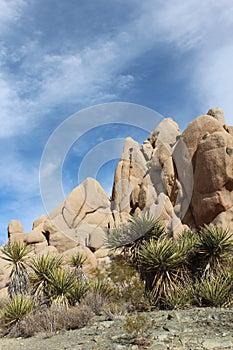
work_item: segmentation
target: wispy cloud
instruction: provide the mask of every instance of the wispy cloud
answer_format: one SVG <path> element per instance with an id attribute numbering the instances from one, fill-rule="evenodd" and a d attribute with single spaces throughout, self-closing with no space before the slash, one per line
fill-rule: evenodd
<path id="1" fill-rule="evenodd" d="M 225 85 L 226 75 L 218 80 L 218 86 L 214 85 L 211 90 L 205 85 L 212 73 L 216 74 L 217 69 L 210 72 L 210 65 L 206 56 L 212 63 L 213 57 L 221 56 L 221 62 L 225 71 L 232 66 L 229 58 L 232 51 L 229 46 L 227 33 L 232 24 L 233 7 L 230 1 L 225 0 L 220 3 L 209 0 L 203 3 L 191 0 L 187 3 L 177 0 L 162 3 L 151 1 L 141 4 L 137 3 L 141 10 L 140 15 L 124 25 L 118 33 L 111 38 L 101 37 L 97 42 L 90 42 L 81 50 L 74 45 L 69 50 L 65 48 L 58 53 L 53 52 L 53 47 L 49 50 L 41 47 L 39 39 L 31 39 L 26 37 L 24 43 L 13 53 L 8 53 L 8 61 L 13 61 L 16 67 L 10 72 L 7 66 L 0 77 L 1 117 L 4 121 L 1 130 L 1 136 L 10 136 L 20 133 L 22 129 L 28 129 L 36 126 L 37 120 L 40 121 L 55 107 L 62 104 L 88 105 L 120 98 L 123 92 L 129 90 L 137 80 L 137 76 L 122 73 L 136 58 L 155 47 L 159 50 L 159 45 L 170 45 L 172 55 L 178 50 L 180 54 L 188 50 L 194 50 L 196 57 L 189 63 L 193 65 L 193 76 L 189 78 L 196 84 L 196 80 L 199 80 L 198 92 L 202 90 L 208 101 L 208 94 L 211 96 L 219 94 L 220 86 Z M 5 27 L 12 20 L 18 20 L 22 10 L 25 6 L 25 1 L 20 0 L 16 1 L 1 1 L 0 6 L 5 7 Z M 223 53 L 219 52 L 227 44 L 228 53 L 225 47 Z M 226 101 L 226 96 L 221 92 L 221 97 Z M 228 102 L 223 102 L 224 106 L 228 106 Z M 217 66 L 216 60 L 214 66 Z"/>
<path id="2" fill-rule="evenodd" d="M 233 80 L 233 46 L 231 42 L 233 33 L 233 5 L 231 0 L 223 0 L 219 2 L 211 0 L 202 1 L 190 0 L 186 2 L 181 0 L 163 1 L 149 0 L 145 2 L 134 0 L 127 2 L 127 11 L 120 11 L 132 14 L 123 20 L 115 18 L 111 29 L 98 23 L 101 33 L 95 33 L 95 25 L 85 37 L 76 39 L 78 24 L 74 16 L 72 24 L 64 15 L 64 24 L 58 17 L 58 22 L 54 22 L 54 28 L 41 20 L 35 26 L 35 7 L 40 5 L 39 0 L 30 1 L 22 0 L 0 0 L 0 138 L 13 143 L 17 149 L 24 142 L 29 133 L 33 133 L 35 140 L 37 135 L 37 127 L 57 119 L 56 111 L 61 109 L 65 111 L 61 119 L 66 117 L 66 106 L 73 106 L 74 111 L 93 104 L 126 98 L 136 85 L 142 95 L 152 94 L 147 88 L 147 81 L 140 87 L 144 69 L 143 56 L 156 52 L 157 61 L 153 62 L 155 68 L 165 75 L 166 64 L 159 59 L 159 52 L 166 47 L 168 53 L 167 60 L 170 56 L 186 61 L 190 68 L 190 76 L 185 77 L 185 84 L 192 84 L 192 93 L 196 98 L 203 113 L 209 108 L 218 105 L 224 109 L 229 123 L 231 123 Z M 38 189 L 38 158 L 36 164 L 30 166 L 26 156 L 12 148 L 7 148 L 8 154 L 1 157 L 0 187 L 4 190 L 10 186 L 15 194 L 15 198 L 27 198 L 29 202 Z M 182 92 L 178 85 L 175 92 L 182 107 Z M 155 84 L 151 87 L 154 97 L 161 87 Z M 171 80 L 182 74 L 178 71 L 174 71 Z M 111 6 L 123 5 L 123 2 L 113 1 Z M 61 41 L 58 33 L 62 33 L 63 28 L 66 33 Z M 44 126 L 44 138 L 50 135 Z M 140 69 L 136 69 L 138 62 L 141 62 Z M 71 34 L 76 27 L 75 36 Z M 164 104 L 168 103 L 164 95 Z M 50 0 L 46 5 L 49 10 Z M 103 12 L 104 8 L 96 9 Z M 88 16 L 83 21 L 90 20 Z M 190 113 L 194 107 L 190 106 Z M 85 11 L 81 14 L 85 17 Z"/>

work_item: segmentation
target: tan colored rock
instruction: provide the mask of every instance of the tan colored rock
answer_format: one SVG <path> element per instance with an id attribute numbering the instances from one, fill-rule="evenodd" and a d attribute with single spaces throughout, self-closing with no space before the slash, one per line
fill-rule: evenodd
<path id="1" fill-rule="evenodd" d="M 13 234 L 20 233 L 24 233 L 24 230 L 22 225 L 20 221 L 18 220 L 10 220 L 8 227 L 8 236 L 12 235 Z"/>
<path id="2" fill-rule="evenodd" d="M 54 235 L 50 235 L 51 244 L 57 246 L 57 232 L 61 235 L 65 235 L 69 239 L 84 244 L 90 235 L 92 244 L 99 246 L 98 240 L 100 240 L 103 235 L 104 229 L 113 226 L 114 222 L 110 206 L 110 201 L 100 184 L 95 179 L 89 178 L 73 190 L 63 203 L 56 208 L 50 215 L 50 221 L 53 225 L 52 230 Z M 44 228 L 51 233 L 51 228 L 46 229 L 47 221 L 45 221 Z M 95 230 L 96 235 L 93 234 Z"/>
<path id="3" fill-rule="evenodd" d="M 52 246 L 56 247 L 59 253 L 62 252 L 64 252 L 77 246 L 78 244 L 78 242 L 72 239 L 63 233 L 57 231 L 57 232 L 50 234 L 49 243 Z"/>
<path id="4" fill-rule="evenodd" d="M 137 199 L 137 195 L 139 192 L 139 187 L 142 181 L 144 175 L 147 170 L 146 161 L 140 148 L 138 143 L 131 138 L 129 136 L 125 141 L 123 153 L 117 167 L 114 178 L 114 183 L 112 195 L 112 209 L 117 211 L 122 212 L 130 213 L 132 202 L 134 207 L 136 207 Z"/>
<path id="5" fill-rule="evenodd" d="M 204 140 L 201 141 L 198 147 L 196 155 L 196 164 L 194 176 L 195 190 L 201 193 L 210 193 L 222 189 L 225 185 L 233 188 L 233 137 L 225 131 L 221 132 L 216 132 L 210 135 Z"/>
<path id="6" fill-rule="evenodd" d="M 218 215 L 215 218 L 212 222 L 212 224 L 223 229 L 228 230 L 233 233 L 233 207 L 226 211 L 222 212 Z"/>
<path id="7" fill-rule="evenodd" d="M 158 193 L 162 192 L 168 195 L 168 197 L 174 202 L 175 200 L 174 193 L 174 188 L 176 181 L 176 177 L 174 165 L 172 155 L 172 151 L 169 145 L 163 143 L 157 140 L 156 148 L 154 149 L 153 156 L 152 160 L 150 164 L 151 167 L 149 172 L 153 186 L 156 188 Z"/>
<path id="8" fill-rule="evenodd" d="M 92 250 L 94 251 L 104 245 L 104 244 L 106 240 L 106 236 L 105 232 L 102 228 L 97 226 L 91 225 L 84 221 L 82 221 L 78 227 L 74 236 L 74 240 L 78 243 L 79 243 L 88 247 Z"/>
<path id="9" fill-rule="evenodd" d="M 192 212 L 197 226 L 201 226 L 212 222 L 219 214 L 228 210 L 232 206 L 233 198 L 233 137 L 224 130 L 224 131 L 213 133 L 200 142 L 196 154 L 196 164 L 194 174 L 194 190 L 191 205 Z"/>
<path id="10" fill-rule="evenodd" d="M 14 233 L 16 234 L 11 234 L 9 238 L 9 241 L 12 243 L 16 242 L 17 243 L 26 243 L 27 241 L 27 233 Z"/>
<path id="11" fill-rule="evenodd" d="M 169 118 L 166 118 L 162 120 L 162 121 L 150 135 L 148 139 L 154 148 L 156 147 L 156 144 L 158 140 L 162 143 L 168 147 L 172 148 L 177 141 L 178 137 L 182 134 L 177 124 L 173 119 Z"/>
<path id="12" fill-rule="evenodd" d="M 105 248 L 101 248 L 97 250 L 94 253 L 97 259 L 104 258 L 110 255 L 112 255 L 112 251 L 109 249 Z"/>
<path id="13" fill-rule="evenodd" d="M 226 123 L 223 110 L 221 108 L 217 107 L 213 108 L 211 108 L 207 113 L 207 115 L 209 115 L 213 117 L 219 121 L 222 125 L 226 124 Z"/>
<path id="14" fill-rule="evenodd" d="M 153 151 L 153 148 L 149 140 L 147 140 L 143 142 L 142 147 L 142 152 L 144 157 L 146 161 L 149 161 L 151 159 Z"/>
<path id="15" fill-rule="evenodd" d="M 143 178 L 142 182 L 140 186 L 140 190 L 138 196 L 138 207 L 142 210 L 140 211 L 146 210 L 156 201 L 158 196 L 155 190 L 155 188 L 152 182 L 151 178 L 151 174 L 148 174 Z"/>
<path id="16" fill-rule="evenodd" d="M 32 247 L 34 253 L 37 254 L 44 251 L 44 249 L 48 247 L 48 245 L 47 241 L 45 241 L 43 242 L 29 245 Z"/>
<path id="17" fill-rule="evenodd" d="M 42 233 L 44 229 L 44 227 L 43 223 L 42 223 L 37 226 L 30 232 L 27 235 L 27 240 L 28 244 L 34 244 L 39 243 L 46 242 L 46 239 L 44 234 Z"/>
<path id="18" fill-rule="evenodd" d="M 233 136 L 233 126 L 229 126 L 226 128 L 228 133 L 232 136 Z"/>
<path id="19" fill-rule="evenodd" d="M 218 120 L 208 115 L 203 115 L 198 117 L 193 121 L 189 124 L 183 133 L 182 136 L 183 141 L 189 152 L 189 158 L 192 162 L 194 155 L 201 140 L 211 134 L 218 131 L 224 131 L 224 129 L 222 125 L 218 122 Z M 179 153 L 179 149 L 178 147 L 178 151 Z"/>
<path id="20" fill-rule="evenodd" d="M 8 289 L 6 286 L 5 288 L 1 288 L 0 291 L 0 300 L 2 300 L 7 299 L 8 295 Z"/>
<path id="21" fill-rule="evenodd" d="M 48 217 L 48 216 L 44 214 L 42 215 L 38 218 L 34 220 L 32 229 L 34 230 L 34 229 L 45 222 L 46 219 L 47 221 Z"/>
<path id="22" fill-rule="evenodd" d="M 3 256 L 2 252 L 0 255 L 0 277 L 3 288 L 9 279 L 10 274 L 12 269 L 12 267 L 9 262 L 2 258 Z"/>
<path id="23" fill-rule="evenodd" d="M 47 246 L 41 250 L 37 252 L 37 255 L 41 256 L 43 255 L 52 254 L 50 255 L 55 255 L 59 254 L 59 253 L 56 247 L 52 246 Z"/>

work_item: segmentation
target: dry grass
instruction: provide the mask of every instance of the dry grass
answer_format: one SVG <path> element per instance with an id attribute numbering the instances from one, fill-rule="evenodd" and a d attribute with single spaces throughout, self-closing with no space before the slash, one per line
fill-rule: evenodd
<path id="1" fill-rule="evenodd" d="M 62 331 L 81 328 L 89 324 L 93 316 L 91 308 L 86 305 L 81 305 L 74 307 L 70 308 L 66 308 L 60 305 L 56 305 L 51 307 L 43 306 L 38 309 L 13 326 L 10 330 L 10 332 L 8 328 L 7 337 L 30 337 L 38 333 L 43 333 L 45 337 L 49 337 L 55 334 L 60 331 Z M 4 334 L 2 335 L 6 335 L 6 328 Z"/>

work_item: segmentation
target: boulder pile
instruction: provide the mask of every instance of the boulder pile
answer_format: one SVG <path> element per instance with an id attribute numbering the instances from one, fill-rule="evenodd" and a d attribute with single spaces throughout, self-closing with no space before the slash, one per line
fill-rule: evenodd
<path id="1" fill-rule="evenodd" d="M 233 126 L 226 125 L 223 111 L 219 108 L 211 108 L 206 115 L 201 115 L 191 122 L 182 133 L 176 123 L 170 118 L 164 119 L 149 136 L 147 140 L 141 146 L 129 136 L 125 141 L 123 152 L 116 169 L 111 199 L 107 196 L 100 184 L 94 178 L 88 178 L 73 190 L 63 202 L 49 215 L 43 215 L 34 221 L 31 233 L 25 233 L 20 222 L 15 220 L 11 220 L 8 227 L 9 242 L 27 242 L 31 247 L 34 254 L 61 253 L 68 257 L 76 252 L 80 252 L 88 258 L 88 263 L 85 267 L 87 273 L 109 262 L 109 252 L 104 246 L 107 230 L 128 220 L 132 215 L 149 214 L 161 219 L 169 233 L 175 237 L 185 229 L 196 229 L 211 222 L 215 225 L 233 230 Z M 8 272 L 5 261 L 0 258 L 0 289 L 6 285 L 8 277 Z"/>

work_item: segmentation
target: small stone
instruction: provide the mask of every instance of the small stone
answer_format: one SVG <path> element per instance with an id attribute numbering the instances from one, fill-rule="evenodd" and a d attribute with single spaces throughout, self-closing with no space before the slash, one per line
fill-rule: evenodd
<path id="1" fill-rule="evenodd" d="M 231 340 L 232 339 L 211 338 L 213 339 L 206 339 L 202 344 L 204 348 L 209 349 L 214 349 L 218 348 L 221 349 L 228 348 L 232 347 L 233 344 Z"/>
<path id="2" fill-rule="evenodd" d="M 159 342 L 152 344 L 149 348 L 149 349 L 154 350 L 166 350 L 167 348 L 167 347 L 164 343 L 160 342 Z"/>

